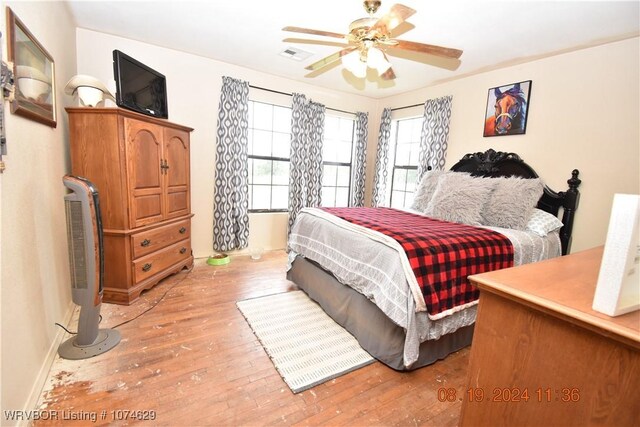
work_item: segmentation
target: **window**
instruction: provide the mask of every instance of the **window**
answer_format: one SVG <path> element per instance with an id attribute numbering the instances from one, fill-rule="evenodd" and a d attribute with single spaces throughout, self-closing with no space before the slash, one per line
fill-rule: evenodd
<path id="1" fill-rule="evenodd" d="M 391 191 L 390 206 L 394 208 L 401 208 L 408 207 L 412 204 L 416 185 L 416 181 L 421 132 L 423 121 L 422 116 L 417 118 L 403 119 L 395 121 L 394 131 L 392 134 L 392 139 L 394 147 L 394 159 L 391 174 L 392 180 Z"/>
<path id="2" fill-rule="evenodd" d="M 353 143 L 355 128 L 355 119 L 326 114 L 323 147 L 323 172 L 322 195 L 322 207 L 349 207 L 351 189 L 352 163 Z"/>
<path id="3" fill-rule="evenodd" d="M 288 210 L 290 144 L 291 108 L 255 101 L 249 101 L 248 160 L 249 210 L 253 212 L 284 211 Z"/>

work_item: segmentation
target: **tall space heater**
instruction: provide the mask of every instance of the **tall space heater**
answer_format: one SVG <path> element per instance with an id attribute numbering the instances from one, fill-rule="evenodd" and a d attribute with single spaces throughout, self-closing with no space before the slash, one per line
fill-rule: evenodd
<path id="1" fill-rule="evenodd" d="M 71 282 L 73 302 L 80 306 L 80 311 L 77 335 L 63 342 L 58 349 L 58 353 L 62 358 L 75 360 L 89 358 L 103 353 L 115 347 L 120 341 L 120 333 L 113 329 L 98 329 L 102 299 L 104 266 L 103 243 L 103 235 L 98 192 L 91 182 L 84 178 L 67 175 L 63 177 L 63 184 L 72 192 L 65 196 L 65 202 Z"/>

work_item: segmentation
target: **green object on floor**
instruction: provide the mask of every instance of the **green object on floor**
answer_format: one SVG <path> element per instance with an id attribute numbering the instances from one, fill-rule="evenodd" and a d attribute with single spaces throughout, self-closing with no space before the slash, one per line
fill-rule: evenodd
<path id="1" fill-rule="evenodd" d="M 226 254 L 215 254 L 217 255 L 210 256 L 207 260 L 207 264 L 213 266 L 218 266 L 228 264 L 230 261 L 230 257 Z"/>

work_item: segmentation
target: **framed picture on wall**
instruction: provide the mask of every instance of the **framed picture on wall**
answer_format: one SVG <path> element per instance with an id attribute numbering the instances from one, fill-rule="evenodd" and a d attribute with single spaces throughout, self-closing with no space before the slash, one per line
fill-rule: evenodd
<path id="1" fill-rule="evenodd" d="M 52 127 L 56 127 L 56 107 L 54 62 L 51 56 L 31 33 L 20 19 L 19 19 L 8 6 L 6 10 L 7 20 L 8 58 L 14 65 L 14 75 L 16 88 L 14 100 L 11 104 L 11 112 Z"/>
<path id="2" fill-rule="evenodd" d="M 532 81 L 528 80 L 492 88 L 488 91 L 483 137 L 526 134 L 527 117 L 529 109 L 529 100 Z"/>

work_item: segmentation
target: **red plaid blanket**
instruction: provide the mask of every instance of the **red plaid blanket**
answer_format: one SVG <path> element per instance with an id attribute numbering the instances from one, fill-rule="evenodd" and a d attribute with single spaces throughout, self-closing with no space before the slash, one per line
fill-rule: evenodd
<path id="1" fill-rule="evenodd" d="M 475 301 L 479 296 L 479 290 L 468 281 L 467 276 L 493 270 L 509 267 L 513 265 L 513 247 L 509 239 L 497 232 L 490 230 L 457 223 L 442 221 L 390 208 L 323 208 L 323 210 L 352 223 L 377 231 L 396 240 L 404 249 L 423 294 L 428 313 L 434 315 L 461 305 Z"/>

